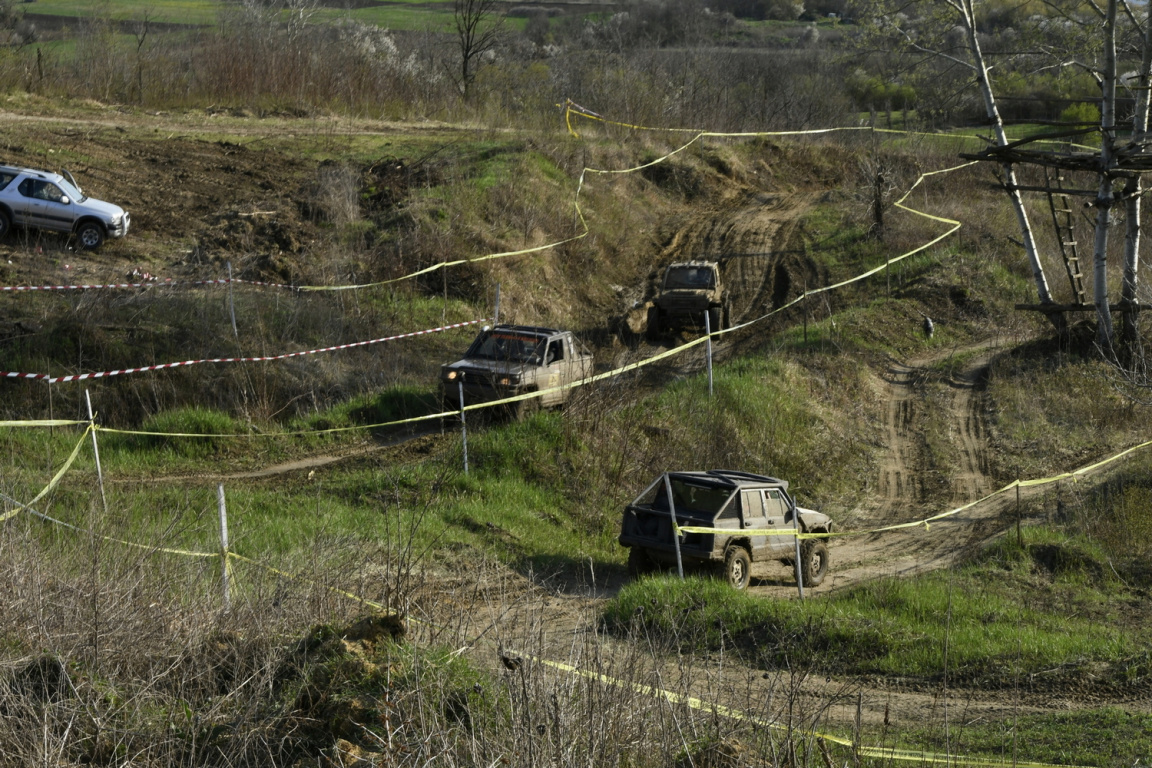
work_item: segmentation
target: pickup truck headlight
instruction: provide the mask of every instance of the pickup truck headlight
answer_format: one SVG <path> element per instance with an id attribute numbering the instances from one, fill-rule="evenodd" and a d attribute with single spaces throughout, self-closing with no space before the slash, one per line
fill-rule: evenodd
<path id="1" fill-rule="evenodd" d="M 496 382 L 501 386 L 517 386 L 520 382 L 520 377 L 516 375 L 506 375 L 500 377 Z"/>
<path id="2" fill-rule="evenodd" d="M 450 370 L 446 372 L 444 377 L 446 381 L 452 381 L 456 380 L 459 376 L 458 371 L 454 370 Z"/>

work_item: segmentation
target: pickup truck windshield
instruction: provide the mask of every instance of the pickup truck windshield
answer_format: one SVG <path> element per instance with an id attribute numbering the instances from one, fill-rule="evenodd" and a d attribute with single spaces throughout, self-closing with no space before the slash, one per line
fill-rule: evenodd
<path id="1" fill-rule="evenodd" d="M 715 276 L 711 267 L 675 267 L 668 270 L 665 281 L 665 289 L 711 289 L 715 287 Z"/>
<path id="2" fill-rule="evenodd" d="M 479 336 L 467 353 L 466 357 L 535 364 L 540 364 L 546 339 L 532 335 L 500 331 L 486 331 Z"/>

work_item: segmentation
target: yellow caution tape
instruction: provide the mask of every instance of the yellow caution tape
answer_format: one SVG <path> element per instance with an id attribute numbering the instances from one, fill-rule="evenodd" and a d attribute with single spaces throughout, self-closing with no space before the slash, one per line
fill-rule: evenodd
<path id="1" fill-rule="evenodd" d="M 53 419 L 47 420 L 9 421 L 0 421 L 0 428 L 41 427 L 71 426 L 74 425 L 88 425 L 88 421 Z"/>
<path id="2" fill-rule="evenodd" d="M 227 555 L 229 559 L 235 559 L 266 570 L 294 581 L 303 581 L 302 577 L 281 570 L 235 553 L 228 550 Z M 400 615 L 393 610 L 374 601 L 359 596 L 347 591 L 327 585 L 322 585 L 328 590 L 383 612 L 395 615 Z"/>
<path id="3" fill-rule="evenodd" d="M 64 464 L 45 487 L 31 500 L 26 503 L 15 502 L 18 507 L 0 516 L 0 522 L 4 522 L 17 514 L 21 511 L 32 506 L 56 487 L 65 473 L 69 470 L 76 459 L 83 445 L 84 441 L 93 427 L 89 425 Z"/>
<path id="4" fill-rule="evenodd" d="M 758 718 L 743 711 L 640 683 L 626 681 L 564 663 L 536 657 L 530 654 L 522 654 L 537 663 L 588 679 L 592 679 L 614 687 L 627 688 L 644 695 L 661 697 L 672 703 L 777 730 L 788 730 L 787 726 Z M 884 758 L 903 761 L 914 761 L 957 766 L 1014 766 L 1018 768 L 1089 768 L 1085 766 L 1058 765 L 1032 761 L 962 756 L 944 753 L 865 746 L 855 746 L 861 756 Z M 852 740 L 812 730 L 811 736 L 849 748 L 854 748 Z"/>

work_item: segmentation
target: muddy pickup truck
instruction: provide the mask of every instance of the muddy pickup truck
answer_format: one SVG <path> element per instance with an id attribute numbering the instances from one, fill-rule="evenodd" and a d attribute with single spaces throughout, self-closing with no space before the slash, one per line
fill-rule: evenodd
<path id="1" fill-rule="evenodd" d="M 712 331 L 722 330 L 729 325 L 729 296 L 722 285 L 719 264 L 708 261 L 692 261 L 671 264 L 666 269 L 656 297 L 647 312 L 647 337 L 653 341 L 667 331 L 691 327 L 704 328 L 706 314 Z"/>
<path id="2" fill-rule="evenodd" d="M 459 410 L 462 390 L 465 405 L 488 402 L 542 390 L 543 395 L 510 403 L 508 411 L 517 419 L 522 419 L 538 409 L 559 406 L 568 400 L 572 389 L 555 389 L 590 376 L 593 371 L 593 356 L 571 332 L 541 327 L 502 324 L 482 330 L 460 361 L 442 366 L 440 378 L 442 403 L 446 410 Z"/>
<path id="3" fill-rule="evenodd" d="M 680 550 L 683 564 L 721 564 L 728 583 L 738 590 L 748 587 L 753 562 L 778 561 L 793 567 L 795 560 L 795 515 L 799 514 L 799 532 L 824 536 L 800 540 L 801 574 L 804 586 L 819 586 L 830 567 L 826 541 L 833 525 L 828 515 L 797 506 L 788 493 L 788 482 L 775 478 L 732 470 L 669 472 L 660 476 L 624 510 L 619 544 L 630 548 L 628 567 L 633 576 L 676 563 L 676 549 L 667 489 L 671 488 L 672 504 L 678 525 L 724 529 L 724 533 L 681 533 Z M 788 530 L 788 535 L 757 535 L 753 532 L 767 529 Z"/>

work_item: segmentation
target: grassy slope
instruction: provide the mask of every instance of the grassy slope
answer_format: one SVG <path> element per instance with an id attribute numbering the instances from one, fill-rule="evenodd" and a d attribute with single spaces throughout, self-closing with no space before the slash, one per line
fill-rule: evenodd
<path id="1" fill-rule="evenodd" d="M 835 294 L 804 335 L 795 313 L 742 343 L 741 356 L 717 367 L 717 397 L 708 401 L 700 375 L 683 377 L 664 389 L 604 387 L 588 393 L 562 414 L 541 414 L 526 424 L 494 425 L 470 434 L 471 475 L 461 475 L 458 438 L 429 438 L 403 451 L 368 457 L 317 472 L 317 477 L 228 482 L 235 550 L 281 565 L 299 566 L 333 543 L 365 557 L 415 531 L 416 550 L 466 562 L 486 552 L 518 566 L 562 570 L 590 556 L 604 566 L 622 560 L 614 539 L 620 506 L 658 472 L 673 466 L 728 465 L 796 478 L 802 500 L 845 511 L 864 491 L 877 444 L 869 426 L 877 415 L 868 362 L 950 350 L 998 331 L 1022 339 L 1044 329 L 1007 311 L 1027 285 L 1021 264 L 990 247 L 983 232 L 1000 224 L 994 217 L 978 220 L 953 241 L 893 268 L 890 293 L 884 275 Z M 882 583 L 802 607 L 743 604 L 731 609 L 751 622 L 776 621 L 786 636 L 812 620 L 828 631 L 809 638 L 844 651 L 848 668 L 871 674 L 935 676 L 941 667 L 940 606 L 950 588 L 955 602 L 953 632 L 971 639 L 951 662 L 978 683 L 1003 662 L 1028 670 L 1083 657 L 1117 665 L 1127 659 L 1122 643 L 1147 644 L 1146 627 L 1119 626 L 1100 644 L 1098 631 L 1121 611 L 1125 593 L 1109 576 L 1041 578 L 1031 558 L 1009 549 L 953 578 L 941 574 L 905 583 Z M 1003 447 L 997 471 L 1068 468 L 1064 463 L 1134 439 L 1149 425 L 1144 411 L 1107 399 L 1063 395 L 1100 391 L 1107 371 L 1074 356 L 1053 361 L 1045 347 L 1024 345 L 996 362 L 988 389 Z M 529 222 L 561 206 L 569 149 L 544 151 L 514 142 L 463 153 L 448 184 L 414 193 L 415 211 L 433 221 L 463 219 L 458 242 L 504 247 L 536 237 Z M 354 448 L 356 437 L 188 442 L 105 437 L 105 467 L 117 479 L 260 465 L 313 452 Z M 215 542 L 212 484 L 198 481 L 187 487 L 119 484 L 109 498 L 124 523 L 106 522 L 103 531 L 129 538 L 211 551 Z M 610 295 L 603 284 L 642 272 L 647 237 L 621 233 L 680 209 L 651 189 L 618 183 L 591 189 L 586 204 L 597 226 L 597 247 L 614 257 L 588 291 Z M 846 198 L 833 198 L 807 219 L 800 238 L 833 276 L 847 276 L 921 240 L 932 226 L 895 217 L 880 244 L 866 237 Z M 364 395 L 287 422 L 259 422 L 261 430 L 366 423 L 423 410 L 427 379 L 375 396 Z M 62 430 L 49 440 L 38 433 L 5 432 L 6 488 L 26 499 L 76 439 Z M 586 270 L 598 253 L 582 244 L 563 261 L 542 258 L 492 265 L 521 317 L 560 315 L 584 303 L 569 295 L 538 310 L 525 300 L 535 270 Z M 87 458 L 44 509 L 79 525 L 88 520 L 92 469 Z M 186 411 L 157 414 L 148 425 L 171 429 L 247 431 L 245 419 Z M 1143 528 L 1138 499 L 1152 482 L 1135 469 L 1111 496 L 1090 497 L 1084 504 L 1108 512 L 1117 493 L 1133 518 L 1118 534 Z M 518 199 L 500 178 L 524 174 L 544 202 Z M 430 321 L 436 314 L 434 297 L 400 296 Z M 522 223 L 495 234 L 483 223 L 513 211 Z M 921 312 L 937 318 L 939 333 L 928 342 L 918 332 Z M 1087 618 L 1062 618 L 1041 605 L 1075 605 Z M 998 592 L 997 567 L 1013 572 L 1017 589 Z M 974 193 L 966 204 L 977 211 L 989 201 Z M 930 186 L 926 202 L 951 203 Z M 370 156 L 379 151 L 358 145 L 349 151 Z M 605 306 L 590 305 L 586 323 Z M 372 313 L 388 311 L 385 303 L 370 304 Z M 633 205 L 615 205 L 626 194 Z M 717 601 L 741 600 L 725 593 Z"/>

